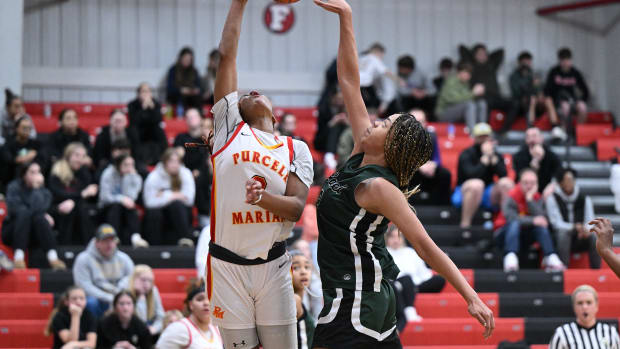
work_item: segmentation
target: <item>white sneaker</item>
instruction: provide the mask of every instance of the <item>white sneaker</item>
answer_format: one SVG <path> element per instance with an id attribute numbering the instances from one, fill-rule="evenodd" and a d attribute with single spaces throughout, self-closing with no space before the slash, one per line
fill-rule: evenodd
<path id="1" fill-rule="evenodd" d="M 329 152 L 325 154 L 324 159 L 324 163 L 329 169 L 334 170 L 336 169 L 338 164 L 333 153 L 329 153 Z"/>
<path id="2" fill-rule="evenodd" d="M 513 252 L 509 252 L 504 258 L 503 264 L 504 266 L 504 272 L 511 272 L 518 271 L 519 269 L 519 261 L 517 255 Z"/>
<path id="3" fill-rule="evenodd" d="M 178 240 L 178 246 L 185 247 L 194 247 L 194 243 L 191 239 L 187 238 L 182 238 Z"/>
<path id="4" fill-rule="evenodd" d="M 415 307 L 409 306 L 411 307 L 407 307 L 402 311 L 404 311 L 405 317 L 407 320 L 407 322 L 420 322 L 424 319 L 417 313 Z"/>
<path id="5" fill-rule="evenodd" d="M 567 139 L 567 135 L 566 133 L 561 127 L 557 126 L 553 128 L 551 132 L 551 135 L 553 139 L 559 139 L 563 141 L 564 141 Z"/>
<path id="6" fill-rule="evenodd" d="M 132 239 L 132 246 L 135 248 L 145 248 L 149 247 L 149 243 L 141 237 L 137 237 L 139 238 Z"/>
<path id="7" fill-rule="evenodd" d="M 566 269 L 565 265 L 562 262 L 557 255 L 557 254 L 554 253 L 544 258 L 543 257 L 542 266 L 546 271 L 562 271 Z"/>

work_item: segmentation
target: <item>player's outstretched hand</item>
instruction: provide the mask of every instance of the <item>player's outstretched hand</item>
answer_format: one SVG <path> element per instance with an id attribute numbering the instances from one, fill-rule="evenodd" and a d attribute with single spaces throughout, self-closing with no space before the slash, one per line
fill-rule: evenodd
<path id="1" fill-rule="evenodd" d="M 262 197 L 262 196 L 264 190 L 261 183 L 253 179 L 249 179 L 251 180 L 246 181 L 246 200 L 245 202 L 249 204 L 254 204 L 258 202 Z"/>
<path id="2" fill-rule="evenodd" d="M 350 6 L 347 2 L 346 0 L 314 0 L 314 3 L 328 11 L 340 14 L 351 10 Z"/>
<path id="3" fill-rule="evenodd" d="M 473 302 L 468 305 L 468 311 L 471 316 L 476 319 L 485 327 L 484 338 L 486 339 L 490 337 L 495 327 L 494 318 L 492 311 L 477 297 Z"/>

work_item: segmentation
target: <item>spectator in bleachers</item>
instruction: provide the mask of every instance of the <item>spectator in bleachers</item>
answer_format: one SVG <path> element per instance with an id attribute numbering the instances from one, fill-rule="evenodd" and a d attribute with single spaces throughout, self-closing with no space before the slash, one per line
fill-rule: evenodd
<path id="1" fill-rule="evenodd" d="M 398 91 L 402 110 L 421 109 L 428 115 L 433 114 L 434 101 L 431 94 L 434 94 L 433 87 L 428 81 L 426 76 L 416 65 L 415 59 L 411 55 L 406 55 L 399 58 L 397 62 L 398 76 L 400 80 Z"/>
<path id="2" fill-rule="evenodd" d="M 374 43 L 368 50 L 362 53 L 359 59 L 360 81 L 361 91 L 366 107 L 377 108 L 379 116 L 383 116 L 396 96 L 396 91 L 394 81 L 398 81 L 393 73 L 389 71 L 383 60 L 386 52 L 385 47 L 379 43 Z"/>
<path id="3" fill-rule="evenodd" d="M 295 135 L 296 127 L 297 126 L 296 122 L 297 120 L 295 115 L 291 113 L 284 113 L 281 118 L 277 128 L 281 136 L 293 137 L 294 139 L 303 140 Z"/>
<path id="4" fill-rule="evenodd" d="M 316 235 L 313 240 L 308 238 L 306 230 L 309 226 L 305 224 L 306 217 L 302 216 L 304 223 L 302 237 L 290 245 L 290 251 L 297 250 L 301 252 L 312 264 L 310 282 L 307 286 L 307 291 L 302 298 L 302 301 L 307 311 L 314 320 L 317 320 L 320 313 L 323 307 L 323 302 L 322 285 L 315 256 L 317 251 L 316 246 L 316 240 L 318 237 L 318 229 L 316 226 L 316 213 L 315 211 L 313 217 L 316 231 Z M 306 209 L 313 207 L 316 209 L 314 205 L 307 204 Z M 304 210 L 304 214 L 307 214 L 306 210 Z"/>
<path id="5" fill-rule="evenodd" d="M 43 174 L 46 172 L 47 162 L 43 153 L 40 142 L 36 139 L 30 138 L 30 134 L 33 127 L 33 121 L 28 117 L 22 115 L 15 123 L 15 133 L 7 138 L 5 143 L 0 150 L 0 156 L 2 167 L 0 171 L 3 183 L 7 183 L 15 178 L 15 171 L 23 164 L 31 162 L 36 162 L 41 166 Z"/>
<path id="6" fill-rule="evenodd" d="M 556 236 L 557 248 L 559 256 L 563 263 L 568 267 L 570 260 L 570 255 L 571 251 L 588 251 L 589 257 L 590 267 L 596 269 L 600 268 L 601 260 L 596 251 L 596 236 L 591 231 L 592 226 L 587 223 L 591 221 L 595 218 L 594 207 L 591 198 L 581 193 L 579 187 L 575 182 L 577 174 L 575 170 L 568 168 L 559 172 L 557 176 L 557 185 L 553 193 L 547 197 L 545 203 L 550 225 Z"/>
<path id="7" fill-rule="evenodd" d="M 205 287 L 204 283 L 197 284 L 193 283 L 188 286 L 185 302 L 185 307 L 184 312 L 186 316 L 178 321 L 174 322 L 167 326 L 154 347 L 158 349 L 223 349 L 223 344 L 222 339 L 218 328 L 212 324 L 210 314 L 210 304 L 205 291 Z"/>
<path id="8" fill-rule="evenodd" d="M 613 243 L 614 229 L 609 219 L 601 218 L 597 218 L 588 223 L 592 225 L 591 231 L 597 235 L 596 249 L 599 254 L 620 279 L 620 254 L 616 254 L 613 249 Z"/>
<path id="9" fill-rule="evenodd" d="M 59 114 L 59 129 L 51 134 L 49 140 L 49 144 L 52 160 L 55 161 L 61 158 L 67 146 L 71 143 L 81 143 L 84 147 L 87 153 L 83 160 L 86 166 L 92 166 L 92 160 L 89 156 L 92 152 L 89 134 L 85 131 L 79 128 L 78 113 L 73 109 L 64 109 Z"/>
<path id="10" fill-rule="evenodd" d="M 416 171 L 410 182 L 410 187 L 413 188 L 419 185 L 420 193 L 409 198 L 410 205 L 449 205 L 451 194 L 451 174 L 449 170 L 441 166 L 441 161 L 437 137 L 433 129 L 428 127 L 426 115 L 421 109 L 413 109 L 410 113 L 420 122 L 430 135 L 433 146 L 433 151 L 430 160 Z"/>
<path id="11" fill-rule="evenodd" d="M 559 123 L 552 99 L 544 95 L 543 84 L 540 77 L 533 71 L 532 64 L 533 57 L 530 52 L 524 51 L 518 55 L 518 65 L 510 76 L 509 81 L 513 100 L 518 104 L 518 115 L 526 115 L 527 125 L 532 126 L 539 115 L 546 111 L 552 125 L 556 128 Z M 505 119 L 504 124 L 504 128 L 509 129 L 514 120 Z M 510 122 L 510 126 L 505 124 Z"/>
<path id="12" fill-rule="evenodd" d="M 549 349 L 573 349 L 592 348 L 609 349 L 620 348 L 620 337 L 617 329 L 614 325 L 597 321 L 597 315 L 599 308 L 598 294 L 594 288 L 588 285 L 580 285 L 575 289 L 571 295 L 571 300 L 576 319 L 575 321 L 561 325 L 555 331 L 549 345 Z"/>
<path id="13" fill-rule="evenodd" d="M 453 73 L 453 69 L 454 63 L 449 57 L 445 57 L 441 59 L 439 65 L 439 69 L 440 75 L 433 79 L 433 84 L 438 95 L 441 90 L 445 81 Z"/>
<path id="14" fill-rule="evenodd" d="M 161 161 L 148 176 L 144 184 L 143 199 L 145 207 L 145 212 L 143 230 L 146 239 L 153 245 L 170 244 L 193 247 L 193 242 L 191 238 L 191 210 L 195 197 L 195 182 L 191 171 L 182 164 L 180 155 L 176 149 L 170 148 L 163 153 Z M 172 231 L 166 231 L 167 227 Z"/>
<path id="15" fill-rule="evenodd" d="M 184 144 L 188 142 L 199 143 L 203 143 L 202 137 L 208 137 L 213 128 L 213 119 L 209 118 L 202 118 L 198 110 L 194 108 L 186 109 L 185 116 L 188 132 L 177 135 L 174 141 L 174 145 L 182 158 L 185 166 L 192 172 L 195 182 L 196 190 L 195 205 L 198 210 L 199 218 L 199 222 L 201 227 L 209 224 L 209 220 L 211 204 L 210 199 L 211 192 L 212 174 L 211 165 L 207 148 L 193 148 L 186 151 Z"/>
<path id="16" fill-rule="evenodd" d="M 115 109 L 110 114 L 109 125 L 103 127 L 98 135 L 97 135 L 93 152 L 93 157 L 95 168 L 106 168 L 112 161 L 112 144 L 119 140 L 127 140 L 131 148 L 137 150 L 139 143 L 138 135 L 135 129 L 128 127 L 128 119 L 124 112 L 120 109 Z"/>
<path id="17" fill-rule="evenodd" d="M 12 137 L 16 132 L 15 123 L 18 119 L 24 116 L 30 119 L 32 118 L 26 113 L 22 98 L 19 96 L 14 94 L 8 87 L 5 91 L 5 108 L 0 113 L 0 125 L 1 129 L 0 140 L 0 145 L 4 145 L 7 139 Z M 33 124 L 33 127 L 30 131 L 29 138 L 35 139 L 37 135 Z"/>
<path id="18" fill-rule="evenodd" d="M 318 115 L 317 130 L 314 141 L 315 150 L 325 152 L 324 161 L 325 165 L 331 169 L 335 169 L 337 165 L 337 161 L 335 157 L 337 150 L 339 140 L 342 133 L 349 127 L 345 111 L 343 97 L 340 88 L 336 85 L 332 91 L 328 92 L 327 96 L 320 101 L 318 107 Z"/>
<path id="19" fill-rule="evenodd" d="M 134 263 L 128 255 L 117 248 L 119 241 L 114 227 L 108 224 L 103 224 L 98 228 L 94 238 L 88 244 L 85 250 L 76 257 L 73 269 L 73 278 L 77 285 L 85 290 L 87 297 L 87 309 L 98 318 L 107 310 L 115 295 L 129 285 L 129 280 L 134 268 Z"/>
<path id="20" fill-rule="evenodd" d="M 515 171 L 519 173 L 526 168 L 530 168 L 536 172 L 538 177 L 538 188 L 545 198 L 552 194 L 554 190 L 555 184 L 552 180 L 561 168 L 561 159 L 552 151 L 550 147 L 544 144 L 544 139 L 540 130 L 536 127 L 529 127 L 525 133 L 525 144 L 521 146 L 518 152 L 513 155 L 513 162 Z"/>
<path id="21" fill-rule="evenodd" d="M 562 118 L 565 119 L 575 112 L 579 123 L 585 122 L 587 118 L 587 102 L 589 98 L 589 90 L 581 72 L 573 66 L 571 49 L 565 47 L 560 49 L 557 54 L 559 63 L 549 71 L 546 82 L 545 89 L 545 95 L 551 97 L 558 111 L 558 115 Z"/>
<path id="22" fill-rule="evenodd" d="M 131 156 L 134 160 L 134 164 L 138 174 L 144 179 L 149 174 L 149 170 L 146 164 L 138 158 L 136 158 L 134 149 L 127 139 L 119 139 L 114 141 L 111 146 L 110 162 L 104 165 L 106 166 L 97 169 L 97 174 L 95 178 L 101 179 L 103 172 L 109 165 L 113 164 L 113 160 L 117 157 L 121 155 Z"/>
<path id="23" fill-rule="evenodd" d="M 179 53 L 176 63 L 168 70 L 166 92 L 167 90 L 167 100 L 171 105 L 180 106 L 184 109 L 193 108 L 201 109 L 203 95 L 200 75 L 194 65 L 194 51 L 189 47 L 183 47 Z"/>
<path id="24" fill-rule="evenodd" d="M 92 236 L 93 228 L 91 213 L 95 206 L 94 202 L 98 192 L 98 185 L 93 183 L 92 175 L 86 165 L 86 148 L 80 143 L 71 143 L 66 147 L 63 157 L 53 165 L 49 182 L 49 188 L 53 196 L 53 210 L 59 234 L 58 239 L 59 243 L 64 245 L 75 244 L 86 244 Z"/>
<path id="25" fill-rule="evenodd" d="M 56 306 L 50 315 L 45 331 L 46 336 L 53 335 L 53 349 L 74 349 L 85 348 L 83 349 L 95 348 L 97 340 L 97 325 L 96 318 L 86 308 L 86 295 L 85 290 L 77 286 L 70 286 L 59 298 Z"/>
<path id="26" fill-rule="evenodd" d="M 162 121 L 161 108 L 161 104 L 157 100 L 153 98 L 151 88 L 147 83 L 141 83 L 137 90 L 137 98 L 132 101 L 128 104 L 128 111 L 130 123 L 130 128 L 134 128 L 138 134 L 139 144 L 138 149 L 133 149 L 135 157 L 140 159 L 148 165 L 153 165 L 158 162 L 161 155 L 168 146 L 168 142 L 165 134 L 161 126 Z"/>
<path id="27" fill-rule="evenodd" d="M 294 297 L 296 305 L 297 331 L 297 337 L 298 349 L 308 349 L 311 345 L 316 324 L 315 320 L 310 312 L 306 307 L 303 302 L 306 292 L 310 285 L 312 277 L 312 264 L 311 259 L 299 250 L 293 250 L 289 252 L 292 262 L 291 269 L 293 288 L 295 294 Z"/>
<path id="28" fill-rule="evenodd" d="M 127 245 L 131 244 L 134 247 L 148 247 L 148 242 L 143 239 L 140 234 L 140 223 L 138 213 L 136 207 L 136 202 L 142 189 L 143 179 L 137 172 L 133 158 L 125 154 L 121 154 L 113 159 L 113 163 L 106 168 L 101 176 L 99 196 L 99 205 L 106 222 L 113 226 L 120 235 L 120 240 L 123 245 Z"/>
<path id="29" fill-rule="evenodd" d="M 502 208 L 494 223 L 496 229 L 494 235 L 497 243 L 504 253 L 503 265 L 506 272 L 517 271 L 519 267 L 518 253 L 535 241 L 539 243 L 543 254 L 542 267 L 547 270 L 554 271 L 564 270 L 565 266 L 555 252 L 547 218 L 545 216 L 542 197 L 538 191 L 538 181 L 536 172 L 526 167 L 519 175 L 520 181 L 508 194 L 502 204 Z"/>
<path id="30" fill-rule="evenodd" d="M 610 172 L 610 188 L 614 196 L 614 206 L 616 213 L 620 214 L 620 164 L 612 164 Z"/>
<path id="31" fill-rule="evenodd" d="M 6 200 L 8 214 L 2 225 L 2 240 L 4 244 L 14 249 L 14 267 L 18 269 L 26 269 L 25 256 L 25 251 L 32 246 L 40 247 L 46 253 L 49 264 L 55 270 L 62 270 L 66 269 L 65 263 L 59 259 L 55 248 L 56 243 L 52 229 L 55 220 L 46 212 L 51 208 L 52 194 L 44 185 L 44 179 L 39 164 L 32 162 L 21 165 L 19 172 L 19 177 L 11 182 L 8 186 Z"/>
<path id="32" fill-rule="evenodd" d="M 158 335 L 163 329 L 163 322 L 165 314 L 160 294 L 157 287 L 154 283 L 154 275 L 152 270 L 148 265 L 140 264 L 135 266 L 134 270 L 129 282 L 129 289 L 136 300 L 135 309 L 135 313 L 147 326 L 152 335 Z"/>
<path id="33" fill-rule="evenodd" d="M 478 84 L 484 86 L 483 98 L 486 100 L 488 110 L 501 110 L 505 116 L 507 120 L 515 120 L 517 111 L 517 106 L 512 100 L 503 98 L 501 92 L 497 78 L 497 74 L 504 58 L 504 49 L 499 49 L 489 54 L 485 45 L 480 43 L 474 46 L 471 51 L 463 45 L 459 46 L 460 59 L 471 63 L 473 68 L 471 76 L 470 85 L 474 86 Z M 503 133 L 509 129 L 504 126 L 510 126 L 510 121 L 503 126 L 499 132 Z"/>
<path id="34" fill-rule="evenodd" d="M 147 326 L 135 313 L 135 305 L 136 301 L 131 292 L 127 290 L 123 290 L 116 294 L 113 300 L 113 311 L 102 319 L 98 324 L 96 349 L 151 349 L 152 345 L 152 336 Z"/>
<path id="35" fill-rule="evenodd" d="M 513 181 L 507 177 L 507 170 L 502 155 L 497 152 L 496 143 L 492 136 L 491 126 L 483 122 L 473 127 L 474 145 L 466 149 L 459 155 L 458 164 L 458 174 L 457 185 L 451 199 L 454 206 L 462 208 L 460 226 L 462 228 L 469 228 L 475 214 L 480 206 L 488 210 L 497 211 L 505 195 L 514 185 Z M 496 175 L 498 179 L 496 183 L 494 179 Z"/>
<path id="36" fill-rule="evenodd" d="M 166 311 L 163 322 L 163 328 L 164 330 L 171 324 L 184 318 L 183 314 L 180 310 L 176 309 L 172 310 Z"/>
<path id="37" fill-rule="evenodd" d="M 484 94 L 484 86 L 481 84 L 475 84 L 471 89 L 469 83 L 471 79 L 472 65 L 467 62 L 459 62 L 456 68 L 457 72 L 446 79 L 439 93 L 435 110 L 435 114 L 438 121 L 443 122 L 460 122 L 464 121 L 470 133 L 476 123 L 487 122 L 487 104 L 485 100 L 481 98 Z"/>
<path id="38" fill-rule="evenodd" d="M 205 75 L 202 81 L 203 97 L 204 103 L 207 105 L 214 105 L 214 95 L 213 95 L 216 76 L 217 70 L 219 64 L 220 58 L 220 54 L 218 49 L 214 49 L 209 53 L 208 60 Z"/>

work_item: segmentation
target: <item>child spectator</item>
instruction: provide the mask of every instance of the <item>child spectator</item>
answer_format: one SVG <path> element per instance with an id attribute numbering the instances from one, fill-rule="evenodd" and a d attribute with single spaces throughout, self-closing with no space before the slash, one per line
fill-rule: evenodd
<path id="1" fill-rule="evenodd" d="M 94 207 L 90 200 L 95 199 L 98 192 L 98 184 L 93 184 L 92 176 L 86 165 L 87 154 L 84 145 L 80 143 L 71 143 L 66 147 L 63 157 L 52 166 L 49 188 L 52 192 L 56 223 L 59 234 L 58 239 L 60 244 L 68 245 L 73 244 L 86 244 L 92 236 L 93 226 L 90 212 Z"/>
<path id="2" fill-rule="evenodd" d="M 148 247 L 148 243 L 140 236 L 140 223 L 136 206 L 136 201 L 142 188 L 143 181 L 141 176 L 137 173 L 134 160 L 130 155 L 122 154 L 113 159 L 113 164 L 109 165 L 104 171 L 101 177 L 99 199 L 99 207 L 103 209 L 105 221 L 113 226 L 120 235 L 121 243 L 126 245 L 131 243 L 135 247 Z"/>
<path id="3" fill-rule="evenodd" d="M 155 348 L 160 349 L 223 349 L 223 344 L 218 328 L 211 323 L 210 312 L 210 305 L 205 290 L 204 284 L 190 284 L 187 290 L 187 295 L 185 301 L 185 317 L 178 321 L 172 323 L 166 327 L 156 344 Z"/>
<path id="4" fill-rule="evenodd" d="M 575 184 L 577 175 L 575 170 L 568 168 L 559 172 L 556 178 L 558 184 L 552 194 L 547 197 L 545 202 L 550 224 L 556 236 L 558 254 L 563 263 L 568 266 L 570 259 L 570 255 L 571 251 L 588 251 L 589 255 L 590 268 L 596 269 L 600 268 L 601 259 L 596 250 L 596 236 L 591 231 L 592 226 L 589 224 L 595 217 L 594 209 L 592 201 L 589 196 L 582 194 L 579 187 Z"/>
<path id="5" fill-rule="evenodd" d="M 21 165 L 31 162 L 37 162 L 43 168 L 44 173 L 47 164 L 42 153 L 41 145 L 39 141 L 29 137 L 33 128 L 33 122 L 28 116 L 21 116 L 15 123 L 15 133 L 7 138 L 5 144 L 1 150 L 1 160 L 3 165 L 1 170 L 3 183 L 7 183 L 15 178 L 15 170 Z"/>
<path id="6" fill-rule="evenodd" d="M 398 76 L 400 79 L 400 83 L 398 91 L 402 110 L 421 109 L 427 114 L 433 113 L 433 98 L 430 96 L 434 93 L 432 85 L 429 84 L 425 75 L 416 66 L 415 60 L 412 56 L 406 55 L 399 58 L 397 62 Z"/>
<path id="7" fill-rule="evenodd" d="M 530 168 L 535 171 L 538 177 L 538 189 L 542 192 L 544 199 L 553 193 L 555 185 L 552 180 L 557 173 L 561 168 L 561 161 L 557 155 L 552 151 L 550 147 L 544 144 L 544 139 L 540 130 L 535 127 L 529 127 L 525 133 L 525 144 L 521 146 L 518 152 L 513 155 L 513 162 L 515 171 L 519 173 L 526 168 Z"/>
<path id="8" fill-rule="evenodd" d="M 170 324 L 180 320 L 184 317 L 181 311 L 176 309 L 172 310 L 170 310 L 165 313 L 163 323 L 163 329 L 166 329 Z"/>
<path id="9" fill-rule="evenodd" d="M 190 238 L 191 208 L 194 202 L 195 194 L 195 182 L 191 171 L 182 165 L 180 156 L 176 149 L 170 148 L 164 152 L 161 161 L 148 176 L 144 184 L 143 199 L 146 210 L 144 220 L 144 228 L 145 236 L 152 245 L 171 244 L 193 247 L 193 242 Z M 172 232 L 164 233 L 167 226 Z"/>
<path id="10" fill-rule="evenodd" d="M 472 67 L 470 63 L 464 62 L 460 62 L 457 66 L 457 72 L 446 79 L 439 93 L 435 113 L 438 121 L 443 122 L 460 122 L 464 121 L 470 133 L 476 123 L 487 122 L 487 105 L 485 100 L 481 98 L 484 94 L 484 85 L 480 84 L 475 84 L 471 89 L 469 85 L 471 78 Z"/>
<path id="11" fill-rule="evenodd" d="M 84 290 L 77 286 L 71 286 L 64 292 L 58 300 L 56 307 L 50 315 L 48 323 L 45 332 L 46 337 L 53 334 L 53 349 L 95 348 L 97 340 L 97 333 L 96 318 L 86 308 L 86 295 Z"/>
<path id="12" fill-rule="evenodd" d="M 297 335 L 298 349 L 310 349 L 315 328 L 315 322 L 311 315 L 302 302 L 305 294 L 305 289 L 309 287 L 312 274 L 312 262 L 301 252 L 297 250 L 292 250 L 290 254 L 292 258 L 292 268 L 293 287 L 295 295 L 297 324 Z"/>
<path id="13" fill-rule="evenodd" d="M 8 212 L 2 226 L 2 243 L 14 248 L 14 267 L 18 269 L 26 269 L 25 252 L 29 246 L 40 246 L 47 254 L 47 259 L 53 270 L 62 270 L 66 269 L 65 263 L 59 259 L 55 248 L 56 243 L 52 229 L 54 225 L 54 220 L 47 212 L 50 208 L 52 200 L 52 194 L 44 185 L 44 178 L 37 163 L 30 162 L 22 165 L 19 171 L 19 178 L 11 182 L 8 187 L 6 200 Z"/>
<path id="14" fill-rule="evenodd" d="M 536 173 L 527 167 L 519 175 L 520 181 L 508 194 L 502 204 L 502 208 L 495 221 L 495 240 L 504 253 L 504 272 L 518 271 L 519 267 L 518 255 L 522 248 L 528 246 L 535 241 L 539 243 L 543 254 L 542 267 L 547 270 L 554 271 L 560 271 L 565 269 L 564 265 L 555 252 L 549 229 L 548 221 L 544 214 L 543 201 L 538 191 L 538 181 Z"/>
<path id="15" fill-rule="evenodd" d="M 128 104 L 128 111 L 130 122 L 130 128 L 135 129 L 138 135 L 139 143 L 138 149 L 133 149 L 136 158 L 140 159 L 148 165 L 155 165 L 168 145 L 165 133 L 161 127 L 162 120 L 161 109 L 161 105 L 157 100 L 153 98 L 150 86 L 146 83 L 141 83 L 137 90 L 137 98 L 132 101 Z"/>
<path id="16" fill-rule="evenodd" d="M 178 55 L 177 62 L 169 69 L 167 77 L 167 100 L 171 105 L 180 106 L 185 109 L 192 108 L 200 109 L 202 104 L 202 100 L 201 81 L 200 76 L 197 70 L 194 66 L 194 51 L 189 47 L 183 47 Z"/>
<path id="17" fill-rule="evenodd" d="M 95 143 L 93 153 L 94 163 L 96 168 L 105 168 L 112 160 L 112 144 L 119 140 L 127 140 L 131 148 L 137 150 L 139 143 L 138 135 L 134 128 L 129 128 L 127 117 L 121 109 L 115 109 L 110 114 L 109 125 L 103 127 L 97 137 Z"/>
<path id="18" fill-rule="evenodd" d="M 85 250 L 78 255 L 73 266 L 73 278 L 78 286 L 82 287 L 87 293 L 87 307 L 92 314 L 99 318 L 107 310 L 115 295 L 128 286 L 129 278 L 134 270 L 134 263 L 127 254 L 117 249 L 118 239 L 116 232 L 110 224 L 103 224 L 98 228 L 94 238 L 89 243 Z"/>
<path id="19" fill-rule="evenodd" d="M 207 105 L 214 105 L 214 99 L 213 95 L 215 83 L 216 75 L 220 59 L 220 55 L 219 50 L 213 49 L 209 54 L 205 75 L 202 82 L 203 95 L 204 103 Z"/>
<path id="20" fill-rule="evenodd" d="M 442 88 L 443 84 L 448 77 L 452 74 L 453 67 L 454 65 L 452 59 L 445 57 L 441 59 L 439 65 L 439 69 L 440 75 L 434 78 L 433 81 L 434 87 L 438 94 Z"/>
<path id="21" fill-rule="evenodd" d="M 101 320 L 97 329 L 97 349 L 115 349 L 119 348 L 128 349 L 151 349 L 152 343 L 152 338 L 148 328 L 134 313 L 135 307 L 135 300 L 131 292 L 124 290 L 117 293 L 113 300 L 113 311 Z"/>
<path id="22" fill-rule="evenodd" d="M 88 133 L 79 128 L 77 112 L 73 109 L 63 109 L 59 115 L 59 129 L 54 132 L 50 135 L 49 144 L 51 154 L 54 161 L 62 157 L 62 155 L 67 146 L 72 143 L 81 143 L 85 149 L 87 154 L 83 161 L 87 167 L 92 165 L 92 160 L 89 155 L 91 152 L 91 145 Z"/>
<path id="23" fill-rule="evenodd" d="M 15 133 L 15 122 L 22 117 L 32 118 L 26 113 L 21 96 L 19 96 L 14 94 L 8 87 L 5 91 L 5 107 L 0 114 L 0 145 L 4 145 L 7 139 L 13 137 Z M 28 138 L 35 139 L 37 135 L 34 126 L 30 131 Z"/>
<path id="24" fill-rule="evenodd" d="M 152 270 L 148 265 L 141 264 L 135 266 L 134 270 L 129 282 L 129 289 L 136 300 L 135 309 L 135 314 L 147 325 L 149 330 L 152 335 L 157 335 L 163 330 L 164 310 L 159 292 L 157 287 L 154 283 L 154 275 Z"/>

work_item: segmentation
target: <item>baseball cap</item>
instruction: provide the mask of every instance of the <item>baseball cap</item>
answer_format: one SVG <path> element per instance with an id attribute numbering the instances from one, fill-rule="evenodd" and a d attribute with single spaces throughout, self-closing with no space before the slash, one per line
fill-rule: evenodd
<path id="1" fill-rule="evenodd" d="M 115 229 L 114 228 L 114 227 L 109 224 L 103 224 L 98 227 L 95 236 L 97 240 L 102 240 L 110 238 L 117 238 L 117 234 Z"/>
<path id="2" fill-rule="evenodd" d="M 479 123 L 475 125 L 473 129 L 472 134 L 474 137 L 483 136 L 487 136 L 492 134 L 492 130 L 490 125 L 486 123 Z"/>

